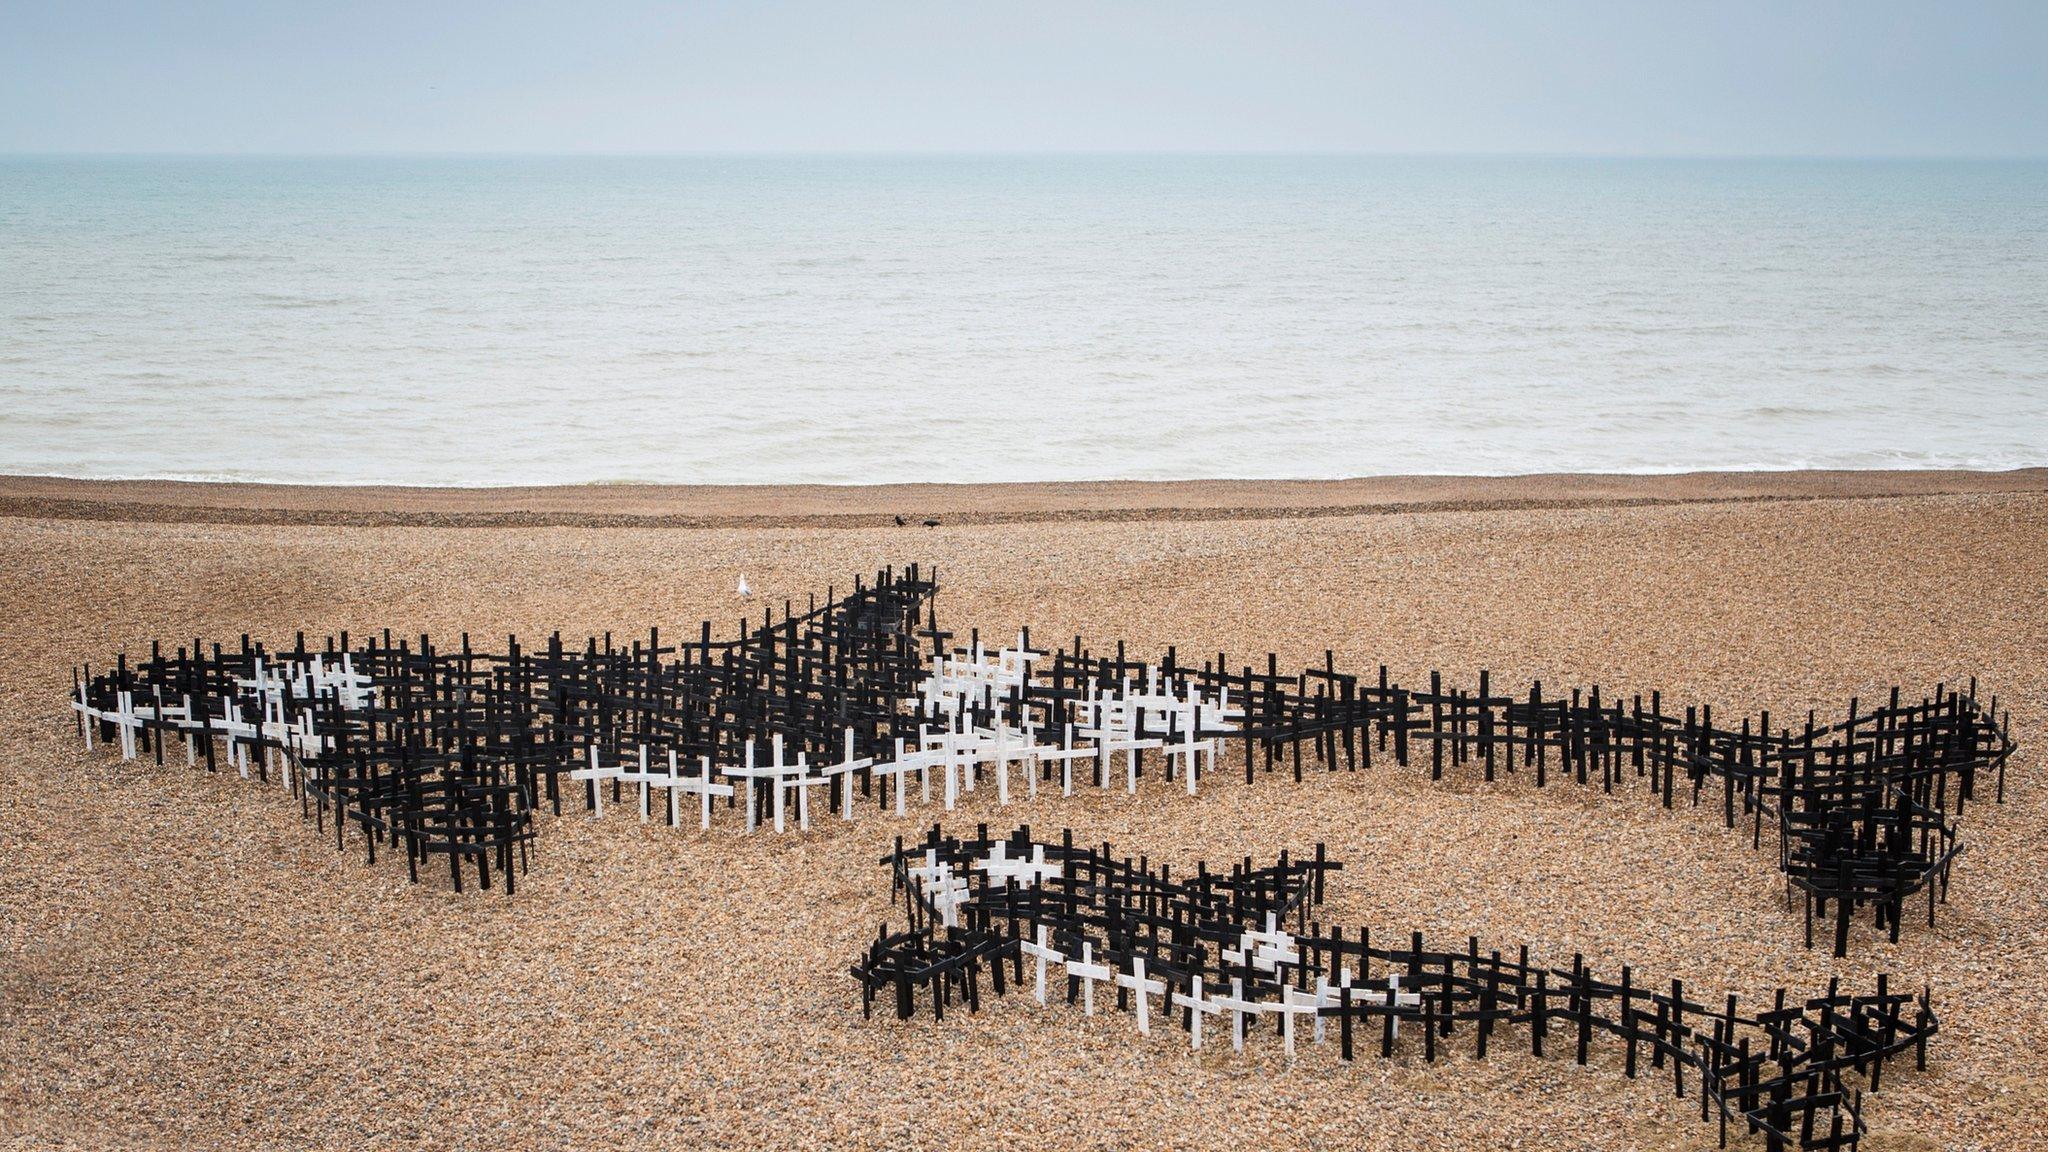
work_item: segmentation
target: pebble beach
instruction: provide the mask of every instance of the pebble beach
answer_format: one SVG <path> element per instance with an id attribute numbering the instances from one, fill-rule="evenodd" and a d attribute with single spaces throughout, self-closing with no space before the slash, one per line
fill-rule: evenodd
<path id="1" fill-rule="evenodd" d="M 15 1148 L 665 1148 L 1710 1149 L 1719 1135 L 1664 1079 L 1625 1080 L 1618 1046 L 1595 1044 L 1589 1068 L 1505 1042 L 1480 1063 L 1467 1043 L 1341 1062 L 1332 1043 L 1286 1061 L 1270 1033 L 1193 1053 L 1178 1028 L 1139 1037 L 1129 1014 L 989 996 L 976 1016 L 865 1019 L 847 965 L 894 908 L 881 855 L 934 823 L 1060 830 L 1182 867 L 1324 845 L 1336 861 L 1324 921 L 1514 949 L 1568 966 L 1574 954 L 1718 996 L 1820 991 L 1828 982 L 1929 984 L 1943 1025 L 1924 1074 L 1903 1063 L 1865 1103 L 1869 1150 L 2048 1148 L 2048 894 L 2041 882 L 2048 807 L 2038 776 L 2048 724 L 2048 469 L 2007 472 L 1861 472 L 881 487 L 454 489 L 312 488 L 0 478 L 0 1146 Z M 516 896 L 407 884 L 403 862 L 336 850 L 277 788 L 83 748 L 65 704 L 72 667 L 167 641 L 370 631 L 476 637 L 683 634 L 911 561 L 937 567 L 939 622 L 954 631 L 1212 652 L 1369 671 L 1585 687 L 1789 716 L 1974 677 L 2014 715 L 2007 801 L 1968 809 L 1952 895 L 1933 930 L 1913 915 L 1893 945 L 1859 915 L 1847 960 L 1805 948 L 1770 845 L 1724 830 L 1713 805 L 1664 811 L 1643 794 L 1465 773 L 1431 783 L 1426 766 L 1217 780 L 1192 799 L 1154 779 L 1143 788 L 923 808 L 900 820 L 872 808 L 798 836 L 643 825 L 627 810 L 545 816 Z"/>

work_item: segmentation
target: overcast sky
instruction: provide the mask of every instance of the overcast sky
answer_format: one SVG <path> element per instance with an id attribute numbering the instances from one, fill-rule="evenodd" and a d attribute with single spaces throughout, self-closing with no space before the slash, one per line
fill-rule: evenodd
<path id="1" fill-rule="evenodd" d="M 1515 1 L 1394 4 L 1303 0 L 1109 2 L 928 0 L 857 2 L 652 3 L 645 0 L 261 0 L 196 3 L 0 0 L 0 151 L 351 152 L 541 152 L 1146 150 L 2048 156 L 2048 0 L 2007 3 Z"/>

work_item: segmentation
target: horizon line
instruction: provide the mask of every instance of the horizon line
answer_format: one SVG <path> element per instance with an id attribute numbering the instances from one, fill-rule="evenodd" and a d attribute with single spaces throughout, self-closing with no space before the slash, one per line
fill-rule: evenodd
<path id="1" fill-rule="evenodd" d="M 1562 160 L 1893 162 L 2048 162 L 2048 153 L 1769 152 L 1461 151 L 1330 149 L 1056 149 L 713 149 L 691 150 L 366 149 L 285 151 L 234 150 L 0 149 L 0 159 L 30 159 L 678 159 L 811 158 L 824 159 L 985 159 L 1146 157 L 1151 158 L 1272 158 Z"/>

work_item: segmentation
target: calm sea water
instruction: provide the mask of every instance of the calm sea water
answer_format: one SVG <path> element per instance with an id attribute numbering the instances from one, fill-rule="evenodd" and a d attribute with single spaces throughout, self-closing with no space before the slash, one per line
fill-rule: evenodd
<path id="1" fill-rule="evenodd" d="M 2048 465 L 2048 165 L 2036 163 L 1660 161 L 1178 157 L 846 158 L 0 159 L 0 471 L 96 476 L 450 484 L 1073 479 L 1848 467 Z"/>

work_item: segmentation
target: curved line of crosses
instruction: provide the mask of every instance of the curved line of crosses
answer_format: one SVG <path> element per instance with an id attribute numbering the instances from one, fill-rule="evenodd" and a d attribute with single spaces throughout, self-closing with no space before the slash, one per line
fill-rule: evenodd
<path id="1" fill-rule="evenodd" d="M 948 838 L 939 829 L 884 858 L 911 927 L 893 934 L 885 924 L 852 970 L 870 1015 L 879 996 L 893 998 L 897 1017 L 911 1017 L 921 992 L 941 1019 L 951 1002 L 978 1011 L 984 981 L 997 996 L 1026 985 L 1042 1007 L 1052 986 L 1090 1017 L 1097 1013 L 1098 989 L 1132 1014 L 1137 1034 L 1150 1035 L 1158 1019 L 1183 1028 L 1194 1051 L 1226 1020 L 1233 1050 L 1242 1052 L 1250 1034 L 1271 1023 L 1290 1063 L 1301 1044 L 1336 1043 L 1341 1060 L 1354 1059 L 1356 1031 L 1384 1057 L 1418 1046 L 1428 1062 L 1461 1031 L 1470 1034 L 1477 1060 L 1511 1028 L 1525 1028 L 1532 1055 L 1542 1057 L 1554 1032 L 1584 1066 L 1597 1034 L 1620 1042 L 1625 1076 L 1667 1069 L 1680 1099 L 1693 1078 L 1702 1122 L 1718 1117 L 1724 1144 L 1730 1123 L 1763 1136 L 1772 1149 L 1855 1149 L 1865 1129 L 1861 1092 L 1880 1088 L 1886 1061 L 1911 1051 L 1920 1070 L 1939 1024 L 1927 992 L 1896 992 L 1881 973 L 1871 993 L 1844 992 L 1837 980 L 1821 995 L 1791 1001 L 1780 987 L 1763 1008 L 1743 1013 L 1734 994 L 1721 1007 L 1689 998 L 1682 981 L 1646 985 L 1625 965 L 1615 979 L 1600 979 L 1579 955 L 1568 970 L 1532 964 L 1526 945 L 1515 958 L 1481 950 L 1475 937 L 1461 950 L 1429 949 L 1420 933 L 1390 944 L 1309 921 L 1330 873 L 1342 868 L 1318 845 L 1314 856 L 1255 869 L 1249 859 L 1218 873 L 1201 864 L 1191 876 L 1116 855 L 1111 847 L 1033 840 L 1027 826 L 996 840 L 984 824 L 973 839 Z"/>

